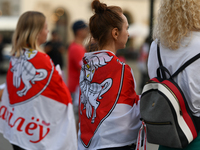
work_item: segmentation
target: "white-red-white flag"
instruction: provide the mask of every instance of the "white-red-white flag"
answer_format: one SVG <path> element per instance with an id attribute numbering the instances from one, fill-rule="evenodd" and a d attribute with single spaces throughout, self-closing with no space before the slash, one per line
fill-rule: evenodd
<path id="1" fill-rule="evenodd" d="M 80 87 L 81 91 L 80 98 L 80 127 L 78 139 L 78 150 L 90 150 L 106 148 L 113 147 L 120 147 L 135 143 L 136 143 L 137 137 L 138 132 L 141 125 L 140 117 L 139 104 L 139 97 L 135 91 L 135 83 L 132 71 L 130 67 L 119 60 L 112 52 L 106 51 L 96 51 L 98 52 L 86 53 L 83 59 L 83 65 L 80 76 Z"/>
<path id="2" fill-rule="evenodd" d="M 70 94 L 64 82 L 50 59 L 46 54 L 33 50 L 25 50 L 23 55 L 18 58 L 12 57 L 11 59 L 6 81 L 6 86 L 2 97 L 2 101 L 0 107 L 0 132 L 3 133 L 4 137 L 10 141 L 10 143 L 17 145 L 27 150 L 77 150 L 77 140 L 75 122 L 72 103 Z"/>

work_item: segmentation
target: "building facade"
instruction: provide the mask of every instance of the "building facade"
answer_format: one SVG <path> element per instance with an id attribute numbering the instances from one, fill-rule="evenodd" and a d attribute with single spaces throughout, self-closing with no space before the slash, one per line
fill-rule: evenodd
<path id="1" fill-rule="evenodd" d="M 64 43 L 66 44 L 70 43 L 73 38 L 73 35 L 71 30 L 71 26 L 74 21 L 81 19 L 88 23 L 89 19 L 93 14 L 91 7 L 92 0 L 0 0 L 0 16 L 6 17 L 15 16 L 20 16 L 24 12 L 30 10 L 34 10 L 43 12 L 47 18 L 48 25 L 50 31 L 57 29 L 59 32 Z M 130 24 L 142 24 L 148 26 L 149 22 L 150 6 L 150 0 L 101 0 L 99 1 L 104 2 L 108 5 L 118 5 L 123 9 L 124 13 L 127 17 Z M 155 0 L 155 11 L 158 6 L 159 0 Z M 137 37 L 135 37 L 134 46 L 138 46 Z M 144 39 L 144 37 L 141 38 Z"/>

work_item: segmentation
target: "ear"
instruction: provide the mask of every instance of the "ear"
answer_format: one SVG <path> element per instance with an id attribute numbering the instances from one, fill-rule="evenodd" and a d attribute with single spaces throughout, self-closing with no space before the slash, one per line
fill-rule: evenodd
<path id="1" fill-rule="evenodd" d="M 117 40 L 119 35 L 119 31 L 118 28 L 113 28 L 112 31 L 112 36 L 114 40 Z"/>

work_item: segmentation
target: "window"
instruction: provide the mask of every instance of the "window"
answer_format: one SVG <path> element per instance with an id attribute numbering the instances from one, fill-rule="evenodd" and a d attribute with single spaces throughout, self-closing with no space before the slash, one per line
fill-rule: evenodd
<path id="1" fill-rule="evenodd" d="M 21 0 L 0 0 L 0 17 L 1 15 L 4 16 L 18 16 L 20 11 L 20 4 Z"/>

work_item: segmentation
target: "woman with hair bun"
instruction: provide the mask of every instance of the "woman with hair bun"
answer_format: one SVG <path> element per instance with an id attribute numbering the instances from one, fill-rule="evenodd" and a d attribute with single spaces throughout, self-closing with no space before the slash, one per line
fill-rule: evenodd
<path id="1" fill-rule="evenodd" d="M 98 0 L 94 0 L 91 5 L 94 11 L 94 15 L 90 18 L 89 27 L 92 42 L 96 47 L 89 48 L 89 52 L 85 54 L 81 71 L 79 83 L 81 92 L 80 93 L 79 115 L 80 121 L 79 119 L 78 147 L 79 150 L 120 150 L 129 150 L 134 149 L 139 129 L 141 125 L 139 107 L 139 97 L 135 91 L 136 86 L 132 70 L 129 66 L 119 60 L 119 58 L 115 56 L 117 50 L 124 48 L 129 37 L 128 30 L 129 25 L 125 16 L 124 16 L 121 8 L 117 6 L 108 6 L 104 3 L 102 3 Z"/>
<path id="2" fill-rule="evenodd" d="M 199 0 L 161 0 L 160 7 L 158 13 L 157 24 L 155 25 L 153 37 L 154 40 L 151 45 L 148 61 L 148 71 L 150 79 L 157 76 L 156 71 L 159 66 L 157 54 L 157 44 L 160 48 L 160 54 L 162 61 L 163 65 L 168 69 L 171 75 L 186 62 L 190 59 L 196 55 L 200 53 L 200 5 Z M 200 70 L 200 58 L 187 67 L 175 77 L 173 79 L 179 86 L 184 94 L 185 97 L 191 111 L 196 118 L 200 116 L 200 76 L 199 78 Z M 182 149 L 172 148 L 164 146 L 159 146 L 159 150 L 199 150 L 200 146 L 200 132 L 199 132 L 196 139 L 193 140 L 187 147 Z M 200 123 L 199 121 L 196 128 L 200 128 Z M 168 74 L 165 75 L 168 77 Z"/>

